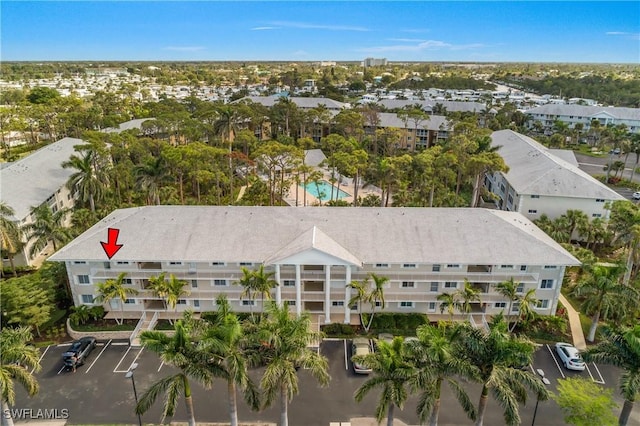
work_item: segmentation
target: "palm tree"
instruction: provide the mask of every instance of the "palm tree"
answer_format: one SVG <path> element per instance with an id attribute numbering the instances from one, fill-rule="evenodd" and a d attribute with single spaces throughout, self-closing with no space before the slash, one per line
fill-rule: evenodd
<path id="1" fill-rule="evenodd" d="M 349 306 L 352 307 L 358 304 L 359 310 L 360 321 L 366 332 L 368 332 L 372 324 L 374 314 L 378 304 L 379 304 L 383 310 L 385 306 L 384 293 L 384 286 L 389 280 L 389 278 L 380 276 L 374 273 L 369 273 L 366 279 L 359 281 L 353 281 L 346 286 L 356 290 L 356 294 L 352 296 L 349 302 Z M 362 307 L 363 303 L 369 303 L 371 307 L 370 315 L 367 323 L 363 322 Z M 371 283 L 370 279 L 373 280 L 373 288 Z"/>
<path id="2" fill-rule="evenodd" d="M 637 290 L 634 287 L 626 286 L 618 281 L 624 270 L 624 267 L 620 265 L 610 266 L 601 265 L 593 266 L 590 274 L 582 281 L 578 284 L 574 290 L 574 294 L 579 297 L 584 297 L 581 307 L 584 312 L 592 315 L 592 322 L 587 339 L 590 343 L 594 341 L 596 332 L 600 318 L 606 319 L 616 315 L 624 316 L 628 312 L 628 308 L 637 304 L 639 295 Z"/>
<path id="3" fill-rule="evenodd" d="M 437 296 L 437 299 L 440 303 L 440 309 L 441 315 L 446 310 L 448 313 L 450 318 L 448 319 L 451 321 L 456 310 L 462 311 L 461 305 L 457 297 L 457 292 L 444 292 Z"/>
<path id="4" fill-rule="evenodd" d="M 619 383 L 621 393 L 625 400 L 618 422 L 619 426 L 626 426 L 633 408 L 634 403 L 637 396 L 640 392 L 640 325 L 636 325 L 632 328 L 623 328 L 617 329 L 605 327 L 602 334 L 604 338 L 602 342 L 582 353 L 582 355 L 586 361 L 597 362 L 614 365 L 624 370 Z"/>
<path id="5" fill-rule="evenodd" d="M 163 362 L 178 369 L 178 373 L 166 377 L 153 384 L 141 397 L 136 407 L 136 414 L 143 414 L 153 405 L 160 394 L 165 394 L 162 422 L 167 416 L 174 416 L 175 408 L 181 395 L 184 397 L 189 426 L 196 426 L 190 379 L 194 379 L 206 388 L 210 387 L 214 377 L 223 375 L 215 363 L 208 363 L 207 353 L 200 350 L 193 344 L 189 328 L 180 320 L 175 323 L 175 334 L 170 337 L 160 331 L 143 331 L 140 336 L 143 347 L 157 353 Z"/>
<path id="6" fill-rule="evenodd" d="M 460 324 L 452 325 L 441 322 L 435 326 L 428 324 L 418 327 L 417 331 L 418 341 L 407 341 L 407 348 L 412 362 L 418 371 L 413 380 L 413 386 L 421 391 L 418 402 L 417 412 L 421 422 L 425 421 L 429 415 L 429 426 L 437 426 L 440 406 L 442 382 L 446 382 L 453 392 L 461 406 L 470 419 L 475 420 L 476 414 L 475 409 L 468 396 L 456 377 L 469 378 L 473 376 L 473 369 L 470 363 L 465 358 L 457 356 L 459 349 L 459 341 L 462 329 Z"/>
<path id="7" fill-rule="evenodd" d="M 153 276 L 148 279 L 149 284 L 148 284 L 147 288 L 149 288 L 156 297 L 160 297 L 162 300 L 166 311 L 167 307 L 168 287 L 168 283 L 165 278 L 165 273 L 163 272 L 157 276 Z"/>
<path id="8" fill-rule="evenodd" d="M 465 278 L 464 284 L 463 288 L 456 291 L 457 297 L 459 301 L 461 311 L 467 314 L 471 314 L 471 302 L 480 302 L 480 290 L 473 287 L 469 281 Z"/>
<path id="9" fill-rule="evenodd" d="M 68 161 L 62 163 L 62 168 L 71 168 L 77 170 L 69 178 L 67 182 L 67 187 L 72 192 L 77 191 L 82 202 L 89 202 L 91 212 L 95 212 L 95 202 L 100 200 L 104 197 L 104 192 L 108 184 L 108 175 L 103 167 L 96 167 L 98 153 L 94 150 L 89 150 L 81 157 L 72 155 Z"/>
<path id="10" fill-rule="evenodd" d="M 408 387 L 416 370 L 410 362 L 405 350 L 402 337 L 395 337 L 391 343 L 379 340 L 377 351 L 363 356 L 355 356 L 354 360 L 372 369 L 373 375 L 356 390 L 354 397 L 357 402 L 361 402 L 370 391 L 376 388 L 381 388 L 381 393 L 375 415 L 379 423 L 387 413 L 387 426 L 393 425 L 395 407 L 402 409 L 409 395 Z"/>
<path id="11" fill-rule="evenodd" d="M 10 407 L 15 404 L 15 383 L 20 384 L 27 392 L 30 397 L 37 394 L 39 390 L 39 385 L 32 373 L 40 370 L 40 353 L 36 347 L 28 344 L 32 337 L 31 330 L 27 327 L 20 328 L 3 328 L 0 332 L 0 372 L 0 385 L 2 401 L 2 425 L 13 426 L 13 420 Z"/>
<path id="12" fill-rule="evenodd" d="M 509 280 L 498 283 L 495 287 L 496 291 L 501 295 L 507 299 L 509 303 L 506 311 L 507 315 L 511 312 L 512 308 L 514 302 L 518 300 L 519 296 L 517 292 L 519 284 L 514 281 L 513 276 Z"/>
<path id="13" fill-rule="evenodd" d="M 262 304 L 262 310 L 264 311 L 265 308 L 264 303 L 265 297 L 267 300 L 271 300 L 271 290 L 278 286 L 278 282 L 273 278 L 276 272 L 264 272 L 264 265 L 260 265 L 257 269 L 253 271 L 254 287 L 254 295 L 260 295 Z"/>
<path id="14" fill-rule="evenodd" d="M 476 426 L 482 426 L 490 392 L 503 409 L 505 422 L 509 426 L 521 424 L 518 408 L 518 402 L 526 402 L 527 388 L 535 392 L 539 400 L 546 400 L 550 395 L 542 381 L 528 372 L 512 367 L 521 364 L 523 359 L 531 360 L 534 349 L 534 345 L 529 341 L 508 333 L 507 324 L 502 315 L 498 314 L 491 322 L 488 331 L 465 324 L 461 339 L 462 355 L 477 369 L 475 379 L 482 383 L 482 389 L 477 412 Z"/>
<path id="15" fill-rule="evenodd" d="M 189 290 L 184 288 L 187 283 L 185 280 L 180 280 L 176 278 L 174 274 L 170 274 L 169 280 L 167 282 L 166 289 L 167 291 L 166 296 L 166 300 L 167 306 L 177 312 L 177 303 L 181 298 L 190 294 Z"/>
<path id="16" fill-rule="evenodd" d="M 200 343 L 202 348 L 211 355 L 210 361 L 215 363 L 216 369 L 211 372 L 215 374 L 222 373 L 221 377 L 227 381 L 229 411 L 231 426 L 238 426 L 238 419 L 236 391 L 239 386 L 245 400 L 250 407 L 256 410 L 260 408 L 259 393 L 247 373 L 249 363 L 245 349 L 245 338 L 243 328 L 236 314 L 232 312 L 228 301 L 225 295 L 220 295 L 217 299 L 218 312 L 204 332 Z"/>
<path id="17" fill-rule="evenodd" d="M 368 300 L 371 305 L 371 311 L 369 321 L 367 327 L 364 329 L 368 332 L 372 324 L 373 319 L 378 303 L 383 310 L 385 307 L 384 290 L 384 286 L 389 280 L 389 278 L 378 275 L 374 273 L 369 273 L 368 277 L 373 280 L 373 286 L 369 293 Z"/>
<path id="18" fill-rule="evenodd" d="M 218 119 L 214 122 L 213 127 L 216 134 L 221 136 L 223 144 L 226 142 L 229 146 L 229 153 L 228 160 L 229 168 L 230 198 L 232 204 L 234 200 L 234 191 L 233 180 L 234 174 L 233 165 L 232 150 L 233 146 L 232 142 L 238 129 L 238 123 L 240 119 L 238 111 L 235 107 L 227 105 L 217 108 L 218 115 Z"/>
<path id="19" fill-rule="evenodd" d="M 147 191 L 147 200 L 148 204 L 153 204 L 160 205 L 160 190 L 168 177 L 167 170 L 164 159 L 161 157 L 149 160 L 144 164 L 136 166 L 134 170 L 136 177 L 136 185 L 142 190 Z"/>
<path id="20" fill-rule="evenodd" d="M 359 281 L 354 280 L 346 286 L 351 289 L 356 291 L 356 294 L 352 296 L 347 305 L 351 308 L 357 304 L 360 323 L 364 326 L 363 314 L 362 310 L 362 306 L 368 299 L 368 288 L 367 288 L 369 284 L 367 280 Z"/>
<path id="21" fill-rule="evenodd" d="M 27 224 L 23 228 L 27 241 L 31 242 L 31 246 L 29 252 L 30 256 L 33 257 L 47 247 L 49 243 L 53 243 L 53 250 L 56 251 L 58 247 L 64 244 L 72 238 L 71 230 L 65 226 L 65 222 L 66 218 L 69 213 L 69 209 L 60 209 L 53 213 L 47 204 L 43 204 L 31 209 L 31 214 L 34 219 L 32 223 Z"/>
<path id="22" fill-rule="evenodd" d="M 515 319 L 511 324 L 509 331 L 513 331 L 521 320 L 528 321 L 532 320 L 536 315 L 535 308 L 539 302 L 536 296 L 536 288 L 531 288 L 526 291 L 524 295 L 518 297 L 514 304 L 517 303 L 518 305 L 518 313 Z"/>
<path id="23" fill-rule="evenodd" d="M 260 323 L 259 334 L 263 343 L 262 361 L 266 366 L 260 383 L 264 393 L 264 407 L 270 406 L 279 396 L 280 400 L 280 426 L 288 426 L 288 403 L 298 392 L 298 379 L 296 370 L 301 367 L 306 369 L 317 379 L 321 386 L 327 385 L 330 379 L 328 372 L 328 360 L 317 352 L 310 349 L 308 345 L 319 340 L 320 334 L 310 330 L 311 320 L 307 312 L 298 317 L 291 317 L 287 306 L 279 307 L 272 301 L 268 309 L 268 319 Z"/>
<path id="24" fill-rule="evenodd" d="M 119 302 L 121 313 L 121 317 L 120 321 L 116 320 L 119 324 L 122 324 L 124 320 L 124 305 L 129 296 L 138 294 L 139 292 L 137 289 L 125 286 L 124 283 L 126 272 L 124 272 L 119 274 L 115 280 L 111 279 L 97 284 L 96 287 L 99 295 L 95 297 L 93 302 L 96 303 L 106 304 L 113 300 L 119 300 Z"/>
<path id="25" fill-rule="evenodd" d="M 18 224 L 14 221 L 15 217 L 15 210 L 8 205 L 4 201 L 0 201 L 0 248 L 2 252 L 8 256 L 14 276 L 17 276 L 16 269 L 13 260 L 13 258 L 20 248 L 22 240 L 21 235 L 22 233 Z"/>
<path id="26" fill-rule="evenodd" d="M 241 300 L 245 298 L 249 299 L 251 301 L 250 306 L 250 313 L 253 318 L 253 307 L 254 301 L 257 291 L 257 285 L 254 273 L 247 268 L 241 266 L 242 277 L 238 281 L 234 282 L 234 284 L 243 286 L 243 291 L 240 296 Z"/>

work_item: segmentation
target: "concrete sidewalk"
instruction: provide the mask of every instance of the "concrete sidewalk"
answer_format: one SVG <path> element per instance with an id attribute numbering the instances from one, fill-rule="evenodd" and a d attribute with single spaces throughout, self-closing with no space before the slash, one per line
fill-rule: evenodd
<path id="1" fill-rule="evenodd" d="M 565 308 L 567 312 L 570 327 L 573 340 L 573 344 L 578 350 L 582 351 L 587 349 L 586 343 L 583 331 L 580 320 L 579 314 L 573 307 L 565 297 L 564 295 L 560 294 L 559 299 Z"/>

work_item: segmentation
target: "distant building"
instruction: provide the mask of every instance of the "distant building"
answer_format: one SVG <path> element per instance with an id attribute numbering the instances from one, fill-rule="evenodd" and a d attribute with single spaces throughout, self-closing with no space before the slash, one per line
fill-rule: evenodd
<path id="1" fill-rule="evenodd" d="M 363 64 L 364 67 L 383 66 L 387 66 L 387 59 L 385 58 L 376 58 L 370 57 L 364 59 Z"/>
<path id="2" fill-rule="evenodd" d="M 397 148 L 406 149 L 410 151 L 414 151 L 418 149 L 425 149 L 439 142 L 446 140 L 450 129 L 450 124 L 445 116 L 435 115 L 429 115 L 422 119 L 417 119 L 407 118 L 406 121 L 395 113 L 378 113 L 379 120 L 376 127 L 365 125 L 365 134 L 373 135 L 377 129 L 396 128 L 401 131 L 401 136 Z"/>
<path id="3" fill-rule="evenodd" d="M 531 220 L 538 219 L 543 213 L 552 219 L 559 217 L 569 209 L 582 211 L 590 218 L 608 218 L 609 212 L 605 207 L 608 202 L 625 199 L 617 193 L 579 168 L 571 151 L 558 152 L 550 150 L 531 138 L 510 130 L 499 130 L 491 135 L 493 147 L 499 147 L 498 154 L 502 156 L 509 169 L 508 173 L 498 172 L 486 176 L 485 185 L 489 191 L 498 196 L 497 207 L 502 210 L 517 211 Z"/>
<path id="4" fill-rule="evenodd" d="M 576 124 L 581 123 L 584 131 L 588 131 L 593 120 L 598 120 L 602 128 L 608 125 L 618 125 L 622 124 L 626 125 L 629 132 L 634 133 L 640 133 L 640 108 L 612 107 L 594 106 L 571 104 L 548 104 L 527 110 L 525 114 L 531 118 L 530 126 L 535 122 L 540 122 L 545 130 L 550 130 L 556 120 L 566 123 L 572 129 Z"/>

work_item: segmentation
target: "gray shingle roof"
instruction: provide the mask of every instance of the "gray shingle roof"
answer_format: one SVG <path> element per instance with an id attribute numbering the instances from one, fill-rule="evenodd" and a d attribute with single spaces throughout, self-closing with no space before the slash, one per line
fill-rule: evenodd
<path id="1" fill-rule="evenodd" d="M 120 133 L 123 131 L 133 129 L 141 129 L 142 123 L 148 120 L 153 120 L 153 118 L 143 118 L 141 119 L 135 119 L 125 122 L 119 124 L 118 128 L 107 128 L 103 129 L 103 132 L 108 133 Z"/>
<path id="2" fill-rule="evenodd" d="M 487 108 L 484 104 L 477 102 L 451 101 L 445 100 L 440 101 L 434 100 L 411 100 L 389 99 L 383 99 L 377 103 L 388 109 L 404 108 L 406 106 L 421 105 L 422 109 L 427 112 L 431 112 L 433 108 L 436 104 L 440 104 L 446 108 L 447 112 L 473 112 L 478 113 Z"/>
<path id="3" fill-rule="evenodd" d="M 453 208 L 356 208 L 283 207 L 148 206 L 115 211 L 52 256 L 49 260 L 107 260 L 99 241 L 106 241 L 108 227 L 120 229 L 119 243 L 124 244 L 113 260 L 144 261 L 188 261 L 263 262 L 289 247 L 309 247 L 313 242 L 302 244 L 300 237 L 314 227 L 323 233 L 323 248 L 330 239 L 333 253 L 345 257 L 346 253 L 365 263 L 389 262 L 494 264 L 500 262 L 505 264 L 558 265 L 577 265 L 578 261 L 530 221 L 518 213 L 485 209 Z"/>
<path id="4" fill-rule="evenodd" d="M 327 158 L 321 149 L 312 149 L 310 150 L 304 150 L 305 158 L 304 163 L 309 166 L 317 167 Z"/>
<path id="5" fill-rule="evenodd" d="M 590 117 L 603 112 L 619 119 L 628 120 L 640 120 L 640 108 L 612 107 L 592 106 L 569 104 L 548 104 L 527 110 L 525 114 L 535 114 L 556 115 L 573 116 Z"/>
<path id="6" fill-rule="evenodd" d="M 380 120 L 378 126 L 379 127 L 392 127 L 404 129 L 405 128 L 412 129 L 416 126 L 412 119 L 408 119 L 407 124 L 395 113 L 379 113 L 378 116 Z M 423 120 L 418 123 L 418 128 L 421 129 L 437 130 L 441 129 L 449 129 L 449 123 L 445 116 L 435 115 L 430 115 L 428 119 Z"/>
<path id="7" fill-rule="evenodd" d="M 576 166 L 554 155 L 545 147 L 531 138 L 510 130 L 495 131 L 491 136 L 493 146 L 501 146 L 498 152 L 504 159 L 510 169 L 506 176 L 510 184 L 518 194 L 556 196 L 564 197 L 613 200 L 623 200 L 624 198 Z"/>
<path id="8" fill-rule="evenodd" d="M 300 108 L 307 109 L 315 108 L 321 105 L 325 105 L 328 109 L 339 110 L 345 108 L 347 104 L 328 98 L 314 97 L 287 97 Z M 271 107 L 277 103 L 281 96 L 246 96 L 232 103 L 237 103 L 248 100 L 255 103 L 259 103 L 267 107 Z"/>
<path id="9" fill-rule="evenodd" d="M 75 153 L 74 146 L 84 144 L 84 140 L 73 138 L 65 138 L 48 145 L 0 170 L 0 194 L 3 201 L 15 210 L 15 219 L 22 220 L 28 215 L 32 207 L 39 206 L 65 184 L 74 171 L 62 168 L 61 164 L 69 159 L 71 155 Z"/>

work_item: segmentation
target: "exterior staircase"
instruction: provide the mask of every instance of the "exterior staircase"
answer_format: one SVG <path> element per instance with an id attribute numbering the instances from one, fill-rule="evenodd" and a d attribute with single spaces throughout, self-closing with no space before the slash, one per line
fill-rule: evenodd
<path id="1" fill-rule="evenodd" d="M 153 330 L 158 320 L 158 312 L 150 312 L 144 311 L 136 327 L 132 333 L 130 337 L 130 346 L 135 347 L 141 347 L 140 336 L 140 332 L 148 330 Z"/>

